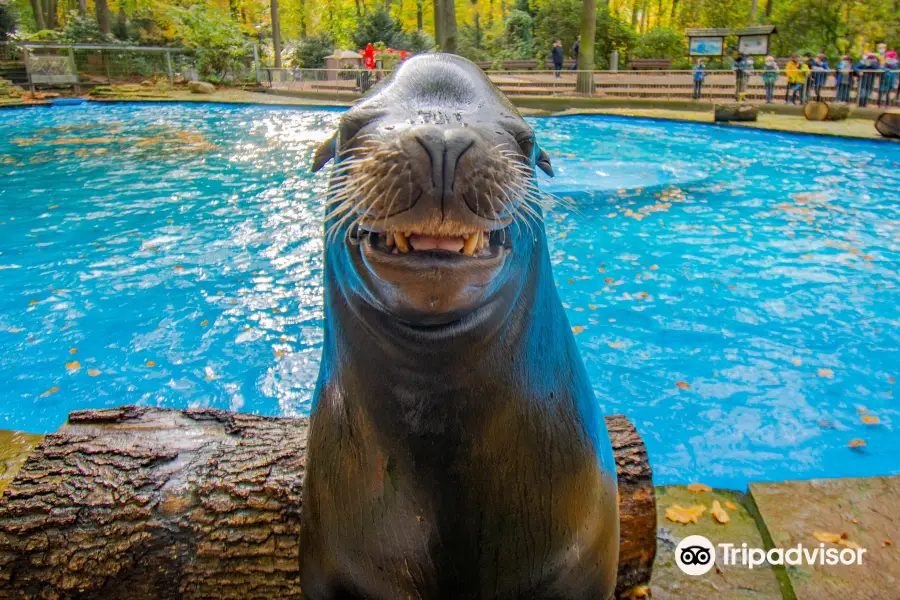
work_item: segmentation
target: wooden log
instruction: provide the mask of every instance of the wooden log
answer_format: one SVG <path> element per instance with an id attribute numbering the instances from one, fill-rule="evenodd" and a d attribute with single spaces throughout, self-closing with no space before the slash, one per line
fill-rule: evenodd
<path id="1" fill-rule="evenodd" d="M 811 121 L 835 121 L 847 119 L 852 111 L 852 106 L 846 103 L 831 103 L 820 101 L 810 101 L 804 107 L 804 116 Z"/>
<path id="2" fill-rule="evenodd" d="M 756 106 L 748 104 L 734 102 L 732 103 L 715 104 L 714 109 L 714 120 L 718 122 L 743 121 L 756 121 L 758 117 L 758 110 Z"/>
<path id="3" fill-rule="evenodd" d="M 900 113 L 892 112 L 885 112 L 879 116 L 875 123 L 876 130 L 884 137 L 894 139 L 900 139 Z"/>
<path id="4" fill-rule="evenodd" d="M 268 418 L 208 409 L 182 411 L 142 407 L 124 407 L 115 409 L 73 412 L 58 433 L 47 435 L 18 472 L 0 502 L 0 599 L 144 600 L 202 599 L 241 600 L 302 598 L 298 580 L 300 509 L 308 424 L 307 419 Z M 606 417 L 618 469 L 621 522 L 619 586 L 623 593 L 649 581 L 656 545 L 655 500 L 646 450 L 632 425 L 622 416 Z"/>

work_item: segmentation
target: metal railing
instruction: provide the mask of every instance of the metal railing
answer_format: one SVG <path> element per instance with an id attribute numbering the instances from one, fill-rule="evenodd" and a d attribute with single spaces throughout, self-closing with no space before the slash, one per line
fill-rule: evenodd
<path id="1" fill-rule="evenodd" d="M 774 71 L 755 70 L 745 71 L 740 81 L 734 70 L 707 70 L 699 87 L 695 86 L 693 70 L 638 71 L 607 71 L 489 70 L 485 73 L 500 90 L 509 95 L 566 96 L 585 95 L 578 87 L 579 77 L 590 74 L 593 81 L 593 96 L 628 99 L 667 99 L 719 102 L 740 98 L 752 102 L 782 102 L 794 99 L 798 102 L 812 100 L 855 102 L 864 105 L 878 103 L 880 91 L 882 105 L 897 105 L 897 88 L 899 76 L 895 72 L 877 71 L 858 71 L 850 77 L 850 84 L 839 88 L 836 84 L 836 71 L 816 71 L 809 74 L 800 84 L 801 89 L 795 94 L 784 70 Z M 340 93 L 363 93 L 380 80 L 389 75 L 389 71 L 357 69 L 265 69 L 264 84 L 272 88 L 301 92 Z M 776 77 L 769 84 L 764 81 L 763 74 Z M 842 81 L 847 82 L 847 75 L 842 73 Z"/>

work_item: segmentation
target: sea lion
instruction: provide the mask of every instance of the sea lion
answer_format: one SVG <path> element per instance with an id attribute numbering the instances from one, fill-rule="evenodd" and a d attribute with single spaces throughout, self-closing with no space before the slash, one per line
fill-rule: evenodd
<path id="1" fill-rule="evenodd" d="M 513 106 L 474 64 L 458 56 L 419 55 L 404 62 L 390 79 L 342 115 L 336 134 L 318 149 L 312 163 L 316 171 L 334 157 L 326 212 L 325 253 L 325 340 L 312 412 L 300 542 L 300 582 L 308 599 L 542 599 L 599 600 L 611 597 L 615 588 L 619 531 L 615 468 L 607 432 L 553 281 L 535 178 L 535 167 L 552 174 L 549 158 Z"/>

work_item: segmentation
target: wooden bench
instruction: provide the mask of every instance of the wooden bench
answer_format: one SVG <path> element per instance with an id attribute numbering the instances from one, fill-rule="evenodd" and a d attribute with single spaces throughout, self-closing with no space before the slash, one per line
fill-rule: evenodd
<path id="1" fill-rule="evenodd" d="M 534 70 L 538 68 L 539 64 L 539 60 L 510 60 L 502 62 L 502 68 L 505 70 Z"/>
<path id="2" fill-rule="evenodd" d="M 567 70 L 572 68 L 575 64 L 576 61 L 573 59 L 565 59 L 563 63 L 563 68 Z M 543 69 L 548 70 L 554 70 L 554 66 L 552 60 L 545 60 Z"/>
<path id="3" fill-rule="evenodd" d="M 635 58 L 630 60 L 629 65 L 632 70 L 669 70 L 671 67 L 671 59 L 647 59 Z"/>
<path id="4" fill-rule="evenodd" d="M 479 61 L 475 63 L 477 67 L 484 71 L 492 70 L 494 63 L 495 62 L 491 61 Z"/>

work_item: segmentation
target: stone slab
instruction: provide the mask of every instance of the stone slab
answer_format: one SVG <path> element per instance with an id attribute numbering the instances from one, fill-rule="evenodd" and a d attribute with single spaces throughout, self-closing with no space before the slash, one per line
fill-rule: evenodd
<path id="1" fill-rule="evenodd" d="M 775 547 L 785 548 L 802 544 L 806 548 L 818 548 L 821 542 L 813 536 L 814 532 L 846 534 L 846 540 L 867 549 L 861 565 L 824 565 L 788 567 L 786 571 L 796 600 L 900 599 L 900 484 L 900 477 L 872 477 L 749 484 L 750 492 Z M 840 545 L 826 543 L 825 547 L 844 548 Z"/>
<path id="2" fill-rule="evenodd" d="M 658 534 L 656 559 L 650 588 L 654 600 L 748 600 L 782 600 L 782 595 L 778 581 L 772 569 L 768 567 L 750 569 L 742 566 L 725 566 L 719 564 L 705 575 L 691 576 L 684 574 L 675 563 L 674 550 L 680 540 L 690 535 L 704 535 L 714 544 L 733 543 L 739 547 L 743 542 L 753 547 L 765 547 L 756 522 L 746 502 L 746 496 L 738 492 L 722 490 L 695 493 L 682 486 L 664 486 L 657 489 Z M 666 520 L 666 509 L 676 505 L 686 508 L 702 504 L 708 508 L 696 523 L 683 524 Z M 727 525 L 716 522 L 710 512 L 713 500 L 718 500 L 731 518 Z M 732 502 L 737 509 L 725 508 L 725 502 Z"/>

